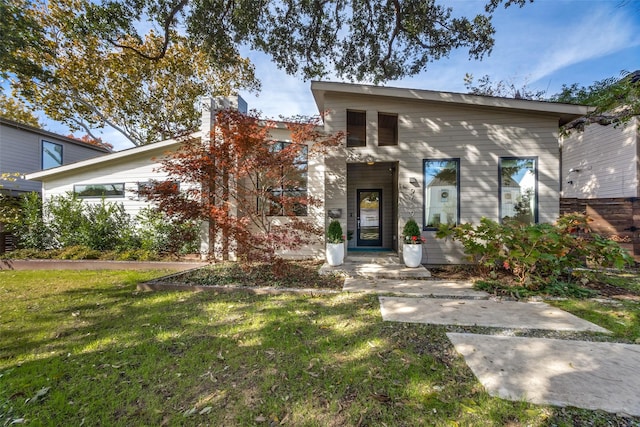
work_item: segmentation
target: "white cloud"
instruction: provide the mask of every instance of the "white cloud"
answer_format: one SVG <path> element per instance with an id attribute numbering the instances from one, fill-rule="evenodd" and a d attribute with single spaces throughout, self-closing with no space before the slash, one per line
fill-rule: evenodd
<path id="1" fill-rule="evenodd" d="M 619 10 L 613 14 L 612 10 L 603 8 L 599 9 L 589 8 L 588 13 L 583 13 L 579 21 L 556 27 L 557 33 L 548 45 L 539 45 L 540 53 L 536 61 L 537 65 L 531 72 L 532 80 L 540 80 L 566 67 L 606 56 L 621 50 L 640 45 L 637 29 L 623 12 Z"/>

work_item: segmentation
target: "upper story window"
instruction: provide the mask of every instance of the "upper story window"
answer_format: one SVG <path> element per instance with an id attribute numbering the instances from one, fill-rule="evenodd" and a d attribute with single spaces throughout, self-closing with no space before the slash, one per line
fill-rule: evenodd
<path id="1" fill-rule="evenodd" d="M 378 113 L 378 146 L 392 146 L 398 144 L 398 117 L 396 114 Z"/>
<path id="2" fill-rule="evenodd" d="M 537 189 L 537 158 L 533 157 L 528 158 L 508 157 L 500 158 L 499 171 L 499 179 L 500 217 L 501 221 L 513 219 L 526 224 L 538 223 L 538 215 L 537 202 L 538 198 Z"/>
<path id="3" fill-rule="evenodd" d="M 347 147 L 362 147 L 366 146 L 366 112 L 362 111 L 355 111 L 347 110 Z"/>
<path id="4" fill-rule="evenodd" d="M 424 221 L 425 228 L 436 228 L 442 223 L 450 225 L 457 225 L 459 217 L 459 206 L 460 182 L 459 178 L 460 160 L 456 158 L 452 159 L 426 159 L 423 161 L 424 185 L 425 196 Z"/>
<path id="5" fill-rule="evenodd" d="M 308 146 L 300 146 L 292 166 L 283 167 L 277 175 L 272 179 L 268 181 L 263 180 L 260 185 L 267 190 L 267 205 L 265 210 L 267 215 L 278 216 L 288 215 L 301 216 L 307 216 L 307 200 L 308 196 L 307 192 L 308 172 Z M 274 152 L 280 151 L 293 144 L 286 142 L 278 142 L 272 146 Z M 262 210 L 261 202 L 258 199 L 258 207 Z"/>
<path id="6" fill-rule="evenodd" d="M 78 197 L 85 198 L 115 198 L 124 197 L 125 193 L 124 183 L 110 183 L 106 184 L 84 184 L 74 185 L 74 192 Z"/>
<path id="7" fill-rule="evenodd" d="M 62 166 L 63 162 L 63 148 L 62 144 L 60 144 L 44 140 L 42 140 L 42 170 L 44 170 L 60 166 Z"/>

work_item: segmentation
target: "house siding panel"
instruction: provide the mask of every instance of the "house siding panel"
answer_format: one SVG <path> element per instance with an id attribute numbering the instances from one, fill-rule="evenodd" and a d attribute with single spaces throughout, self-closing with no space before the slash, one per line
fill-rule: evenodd
<path id="1" fill-rule="evenodd" d="M 520 156 L 525 157 L 538 156 L 538 206 L 540 222 L 553 222 L 559 215 L 559 157 L 557 117 L 543 114 L 530 114 L 496 109 L 447 105 L 439 103 L 409 101 L 398 99 L 369 96 L 328 93 L 324 97 L 325 107 L 332 112 L 326 121 L 326 131 L 345 130 L 345 113 L 347 109 L 366 110 L 369 128 L 367 146 L 342 150 L 327 161 L 327 176 L 325 183 L 329 193 L 339 193 L 339 197 L 328 198 L 327 207 L 345 208 L 346 196 L 340 188 L 346 188 L 340 177 L 344 177 L 344 163 L 362 163 L 370 155 L 378 162 L 398 162 L 398 223 L 396 233 L 400 237 L 403 224 L 412 216 L 422 222 L 424 197 L 423 159 L 460 158 L 460 221 L 476 223 L 484 216 L 498 221 L 498 163 L 500 157 Z M 434 264 L 459 263 L 463 256 L 458 245 L 435 239 L 434 232 L 426 231 L 422 233 L 427 239 L 426 254 L 422 261 Z M 378 112 L 398 114 L 398 146 L 377 147 L 376 121 Z M 415 189 L 409 182 L 415 177 L 421 186 Z"/>
<path id="2" fill-rule="evenodd" d="M 63 164 L 69 164 L 78 161 L 107 154 L 104 150 L 99 150 L 90 146 L 72 142 L 66 138 L 48 133 L 41 133 L 36 129 L 30 131 L 28 127 L 11 125 L 0 121 L 0 173 L 11 173 L 16 172 L 24 174 L 40 171 L 42 164 L 42 152 L 41 145 L 43 140 L 63 145 Z M 41 192 L 41 182 L 19 179 L 15 181 L 0 181 L 1 187 L 17 192 L 28 192 L 32 191 Z"/>
<path id="3" fill-rule="evenodd" d="M 639 183 L 638 174 L 638 149 L 637 145 L 638 131 L 638 118 L 635 118 L 624 127 L 602 126 L 594 124 L 587 126 L 583 132 L 575 132 L 562 140 L 562 196 L 569 198 L 593 199 L 619 197 L 639 197 L 638 188 Z"/>

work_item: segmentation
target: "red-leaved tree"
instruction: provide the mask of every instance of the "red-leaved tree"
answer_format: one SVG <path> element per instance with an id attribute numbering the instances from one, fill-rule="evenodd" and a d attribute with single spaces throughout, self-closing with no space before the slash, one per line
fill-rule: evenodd
<path id="1" fill-rule="evenodd" d="M 289 133 L 286 143 L 273 138 L 272 131 L 283 124 L 261 120 L 257 113 L 244 114 L 234 110 L 222 110 L 217 112 L 210 138 L 185 140 L 178 150 L 160 160 L 160 170 L 168 175 L 168 179 L 144 190 L 144 195 L 174 220 L 201 220 L 209 223 L 209 257 L 215 260 L 228 259 L 230 253 L 236 253 L 240 259 L 273 261 L 280 250 L 294 250 L 318 240 L 323 231 L 321 226 L 307 215 L 311 208 L 320 204 L 321 200 L 309 194 L 307 188 L 308 158 L 323 153 L 329 148 L 339 145 L 344 137 L 342 133 L 327 135 L 319 128 L 321 121 L 319 117 L 300 119 L 283 123 Z"/>

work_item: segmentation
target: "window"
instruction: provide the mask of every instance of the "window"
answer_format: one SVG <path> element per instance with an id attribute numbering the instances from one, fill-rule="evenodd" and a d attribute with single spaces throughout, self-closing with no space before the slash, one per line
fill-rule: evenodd
<path id="1" fill-rule="evenodd" d="M 366 146 L 366 112 L 360 111 L 353 111 L 347 110 L 347 147 L 362 147 Z"/>
<path id="2" fill-rule="evenodd" d="M 424 198 L 425 202 L 424 217 L 424 222 L 425 228 L 436 228 L 442 223 L 453 225 L 458 224 L 459 214 L 459 173 L 460 159 L 428 159 L 424 161 L 424 189 L 425 193 Z"/>
<path id="3" fill-rule="evenodd" d="M 499 173 L 499 177 L 500 217 L 502 221 L 509 219 L 513 219 L 526 224 L 530 224 L 537 223 L 538 219 L 537 204 L 537 158 L 500 158 Z"/>
<path id="4" fill-rule="evenodd" d="M 60 166 L 63 164 L 63 146 L 60 144 L 42 140 L 42 170 L 44 170 Z"/>
<path id="5" fill-rule="evenodd" d="M 390 146 L 397 145 L 398 141 L 398 115 L 392 114 L 378 113 L 378 146 Z"/>
<path id="6" fill-rule="evenodd" d="M 74 185 L 74 192 L 78 197 L 85 198 L 111 198 L 124 197 L 125 192 L 124 183 L 117 183 L 113 184 L 88 184 Z"/>
<path id="7" fill-rule="evenodd" d="M 175 181 L 171 180 L 167 181 L 150 180 L 145 182 L 138 182 L 137 189 L 138 199 L 143 198 L 147 195 L 155 194 L 160 193 L 174 193 L 180 191 L 180 185 L 179 181 Z"/>
<path id="8" fill-rule="evenodd" d="M 267 205 L 264 209 L 268 215 L 277 216 L 286 215 L 303 216 L 307 216 L 307 204 L 308 158 L 308 146 L 301 146 L 292 166 L 282 168 L 277 178 L 268 183 L 263 180 L 261 185 L 268 193 Z M 288 147 L 293 143 L 282 142 L 277 142 L 273 147 L 273 151 L 278 152 Z M 263 207 L 259 203 L 258 207 L 261 211 Z"/>

